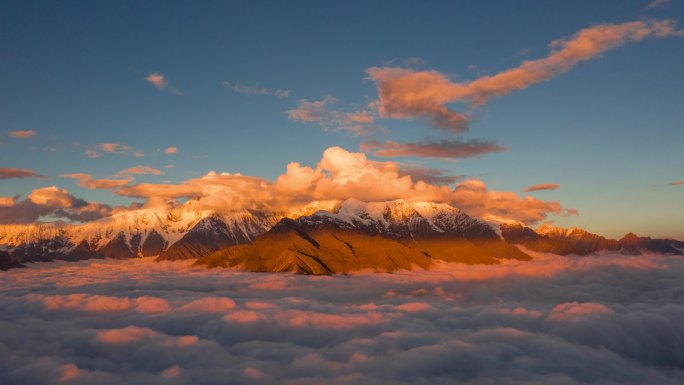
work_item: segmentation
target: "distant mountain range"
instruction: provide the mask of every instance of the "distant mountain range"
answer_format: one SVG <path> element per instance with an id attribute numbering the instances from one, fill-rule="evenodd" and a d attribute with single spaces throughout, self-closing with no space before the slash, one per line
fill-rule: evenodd
<path id="1" fill-rule="evenodd" d="M 158 260 L 197 259 L 197 264 L 213 267 L 230 266 L 252 271 L 288 271 L 309 274 L 343 273 L 355 270 L 391 271 L 415 266 L 428 269 L 436 260 L 474 264 L 493 264 L 502 259 L 529 260 L 530 256 L 513 245 L 521 245 L 530 250 L 565 255 L 570 254 L 585 255 L 606 250 L 631 254 L 646 250 L 659 253 L 682 255 L 684 241 L 638 237 L 631 233 L 619 240 L 611 240 L 578 228 L 564 229 L 546 225 L 534 230 L 521 224 L 490 224 L 449 205 L 424 202 L 406 202 L 402 200 L 370 203 L 349 199 L 326 211 L 303 210 L 294 214 L 247 210 L 223 213 L 193 210 L 183 207 L 166 210 L 143 209 L 125 212 L 82 225 L 67 224 L 62 222 L 21 225 L 0 225 L 0 269 L 19 267 L 28 262 L 58 260 L 78 260 L 90 258 L 113 258 L 124 259 L 157 255 Z"/>

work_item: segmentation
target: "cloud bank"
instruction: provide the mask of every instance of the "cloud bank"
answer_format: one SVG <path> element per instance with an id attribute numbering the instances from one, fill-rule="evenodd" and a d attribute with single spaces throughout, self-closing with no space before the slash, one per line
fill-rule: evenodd
<path id="1" fill-rule="evenodd" d="M 249 273 L 194 268 L 183 262 L 155 263 L 150 259 L 42 263 L 0 274 L 0 374 L 3 384 L 99 383 L 192 384 L 248 384 L 446 384 L 450 383 L 487 384 L 678 384 L 684 381 L 684 333 L 680 326 L 683 315 L 684 261 L 679 257 L 606 255 L 590 257 L 558 257 L 536 254 L 532 262 L 510 262 L 495 266 L 441 265 L 432 271 L 323 277 Z"/>

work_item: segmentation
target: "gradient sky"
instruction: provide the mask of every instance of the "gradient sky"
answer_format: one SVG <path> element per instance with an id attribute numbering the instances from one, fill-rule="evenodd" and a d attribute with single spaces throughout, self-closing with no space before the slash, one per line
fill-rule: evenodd
<path id="1" fill-rule="evenodd" d="M 135 182 L 178 182 L 206 174 L 210 170 L 276 178 L 291 160 L 314 166 L 325 149 L 334 145 L 358 152 L 360 142 L 371 139 L 404 142 L 427 138 L 444 139 L 448 134 L 430 127 L 424 119 L 392 119 L 375 116 L 372 134 L 355 135 L 330 123 L 326 128 L 292 118 L 286 111 L 297 109 L 301 100 L 319 101 L 331 96 L 338 101 L 326 106 L 341 114 L 361 111 L 378 98 L 378 87 L 365 71 L 371 67 L 403 67 L 421 71 L 435 70 L 457 83 L 493 74 L 548 55 L 550 42 L 603 23 L 622 23 L 647 19 L 684 21 L 684 2 L 617 1 L 468 1 L 220 2 L 140 1 L 102 3 L 69 1 L 63 2 L 1 1 L 0 11 L 0 167 L 27 169 L 49 178 L 15 178 L 0 180 L 0 197 L 21 194 L 52 184 L 88 200 L 125 205 L 133 200 L 105 190 L 88 190 L 59 175 L 85 172 L 97 178 L 111 177 L 122 169 L 143 164 L 164 171 L 165 175 L 139 175 Z M 528 194 L 580 211 L 578 216 L 548 217 L 560 226 L 578 226 L 615 238 L 631 230 L 642 235 L 684 238 L 684 186 L 675 182 L 684 180 L 684 37 L 675 36 L 634 42 L 606 52 L 548 80 L 497 98 L 473 111 L 469 132 L 457 137 L 494 141 L 508 151 L 448 160 L 419 157 L 388 158 L 485 181 L 491 189 L 518 192 L 534 184 L 560 184 L 557 190 L 532 191 Z M 126 153 L 87 157 L 85 152 L 102 143 L 116 143 L 131 147 Z M 152 74 L 163 74 L 167 85 L 158 88 L 145 78 Z M 12 138 L 11 131 L 36 131 L 31 138 Z M 167 147 L 177 147 L 177 154 L 165 154 Z M 388 160 L 369 153 L 371 159 Z"/>

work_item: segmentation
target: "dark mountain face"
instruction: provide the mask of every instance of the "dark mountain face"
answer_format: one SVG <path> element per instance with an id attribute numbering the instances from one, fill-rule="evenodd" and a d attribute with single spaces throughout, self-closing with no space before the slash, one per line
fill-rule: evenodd
<path id="1" fill-rule="evenodd" d="M 485 223 L 473 218 L 451 207 L 413 207 L 402 202 L 388 202 L 381 205 L 372 205 L 355 201 L 352 208 L 344 206 L 336 213 L 320 212 L 294 220 L 284 219 L 253 243 L 228 248 L 198 260 L 197 264 L 211 266 L 238 267 L 249 271 L 268 272 L 290 271 L 305 274 L 320 274 L 343 273 L 357 270 L 392 271 L 416 267 L 429 268 L 436 260 L 476 264 L 493 264 L 504 258 L 530 260 L 529 256 L 505 242 Z"/>
<path id="2" fill-rule="evenodd" d="M 521 245 L 531 250 L 562 255 L 574 254 L 579 255 L 586 255 L 601 251 L 619 251 L 625 254 L 639 254 L 643 250 L 665 254 L 682 255 L 682 250 L 676 247 L 681 242 L 667 239 L 654 239 L 647 237 L 639 237 L 631 232 L 619 240 L 610 239 L 578 229 L 566 229 L 549 226 L 543 226 L 536 231 L 528 227 L 517 224 L 511 225 L 503 223 L 500 227 L 503 238 L 509 243 Z"/>

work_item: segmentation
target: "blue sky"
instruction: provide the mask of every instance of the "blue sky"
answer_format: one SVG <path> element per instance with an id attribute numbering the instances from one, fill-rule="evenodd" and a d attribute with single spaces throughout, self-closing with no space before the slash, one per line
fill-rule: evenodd
<path id="1" fill-rule="evenodd" d="M 0 196 L 27 194 L 33 189 L 55 184 L 84 199 L 120 205 L 132 201 L 106 190 L 88 190 L 59 175 L 85 172 L 97 178 L 113 177 L 119 170 L 143 164 L 165 171 L 165 175 L 140 175 L 136 182 L 181 181 L 206 174 L 209 170 L 236 172 L 273 179 L 284 172 L 288 161 L 314 166 L 326 148 L 337 145 L 354 152 L 367 137 L 287 118 L 287 111 L 297 108 L 299 100 L 319 101 L 329 95 L 338 100 L 330 107 L 348 112 L 363 109 L 378 96 L 377 85 L 364 71 L 371 67 L 396 66 L 438 71 L 455 81 L 468 81 L 518 66 L 521 61 L 546 57 L 549 43 L 600 23 L 619 23 L 649 19 L 670 19 L 684 23 L 684 3 L 674 0 L 648 10 L 649 1 L 410 2 L 406 1 L 282 2 L 75 2 L 0 2 L 0 153 L 0 167 L 29 169 L 50 179 L 18 178 L 0 180 Z M 670 183 L 684 179 L 684 97 L 684 37 L 645 40 L 605 52 L 549 80 L 492 100 L 474 112 L 469 132 L 458 137 L 495 141 L 509 150 L 465 159 L 389 158 L 483 180 L 492 190 L 518 192 L 531 184 L 560 183 L 559 190 L 534 192 L 530 195 L 578 210 L 579 216 L 551 217 L 558 225 L 583 227 L 616 238 L 631 230 L 643 235 L 684 237 L 684 186 Z M 410 120 L 376 118 L 376 140 L 409 141 L 447 137 L 419 118 Z M 108 154 L 92 160 L 83 153 L 99 143 L 120 143 L 145 154 L 141 157 Z M 290 91 L 287 97 L 242 94 L 222 85 L 225 81 L 247 87 Z M 162 73 L 169 85 L 162 91 L 144 79 L 151 73 Z M 32 129 L 38 134 L 28 139 L 11 138 L 5 133 Z M 178 154 L 163 153 L 170 145 L 178 148 Z M 369 153 L 371 159 L 386 160 Z"/>

